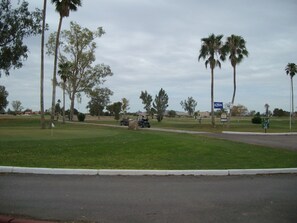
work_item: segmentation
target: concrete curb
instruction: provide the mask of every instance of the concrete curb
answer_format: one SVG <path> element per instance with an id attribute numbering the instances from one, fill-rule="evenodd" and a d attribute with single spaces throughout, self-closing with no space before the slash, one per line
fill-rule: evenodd
<path id="1" fill-rule="evenodd" d="M 0 173 L 14 173 L 33 174 L 40 174 L 59 175 L 98 175 L 98 170 L 92 169 L 74 169 L 54 168 L 41 168 L 21 167 L 1 166 L 0 167 Z"/>
<path id="2" fill-rule="evenodd" d="M 297 174 L 297 168 L 286 168 L 264 169 L 238 169 L 216 170 L 122 170 L 100 169 L 73 169 L 51 168 L 40 168 L 18 167 L 4 166 L 0 166 L 0 173 L 6 173 L 29 174 L 36 174 L 59 175 L 83 175 L 114 176 L 169 176 L 223 176 L 246 175 L 254 175 L 277 174 Z"/>
<path id="3" fill-rule="evenodd" d="M 103 175 L 112 176 L 118 175 L 131 176 L 184 176 L 191 176 L 189 175 L 198 176 L 227 176 L 228 174 L 228 170 L 99 170 L 99 174 L 97 175 L 105 176 Z"/>

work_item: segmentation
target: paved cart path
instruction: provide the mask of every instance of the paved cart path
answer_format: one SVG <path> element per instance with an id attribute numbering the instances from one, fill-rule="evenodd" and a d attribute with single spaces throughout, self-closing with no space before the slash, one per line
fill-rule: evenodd
<path id="1" fill-rule="evenodd" d="M 216 133 L 202 132 L 182 130 L 165 129 L 155 128 L 152 128 L 148 129 L 144 129 L 147 130 L 157 131 L 170 132 L 190 134 L 195 134 L 202 135 L 210 137 L 224 139 L 232 141 L 242 142 L 250 144 L 265 146 L 276 148 L 281 148 L 293 150 L 297 151 L 297 133 L 286 133 L 288 134 L 278 133 L 280 134 L 275 133 L 271 134 L 267 133 L 244 133 L 239 132 L 227 133 Z"/>
<path id="2" fill-rule="evenodd" d="M 203 132 L 183 130 L 168 129 L 160 128 L 147 128 L 141 129 L 139 130 L 152 131 L 173 132 L 177 133 L 192 134 L 203 135 L 211 137 L 246 143 L 250 144 L 266 146 L 276 148 L 280 148 L 293 150 L 297 151 L 297 132 L 284 134 L 285 133 L 275 134 L 266 133 L 268 134 L 254 133 L 239 133 L 241 132 L 233 133 L 215 133 Z M 109 127 L 122 128 L 128 128 L 125 126 L 121 126 L 105 124 L 87 123 L 78 123 L 79 124 L 96 125 Z M 68 122 L 70 123 L 77 124 L 76 122 Z"/>
<path id="3" fill-rule="evenodd" d="M 251 144 L 265 146 L 276 148 L 280 148 L 293 150 L 297 151 L 297 135 L 267 135 L 269 134 L 263 135 L 265 134 L 261 135 L 239 134 L 232 134 L 218 133 L 216 134 L 208 133 L 207 136 L 223 139 Z"/>

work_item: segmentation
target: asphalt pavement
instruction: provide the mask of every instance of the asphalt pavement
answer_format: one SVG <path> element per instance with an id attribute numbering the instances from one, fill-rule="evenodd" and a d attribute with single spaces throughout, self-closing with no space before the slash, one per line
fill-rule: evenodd
<path id="1" fill-rule="evenodd" d="M 207 133 L 206 136 L 217 138 L 246 143 L 255 145 L 266 146 L 270 147 L 275 148 L 287 149 L 297 151 L 297 134 L 292 135 L 288 134 L 287 135 L 277 134 L 243 134 L 245 133 L 239 134 L 213 133 Z"/>
<path id="2" fill-rule="evenodd" d="M 1 174 L 0 179 L 0 214 L 17 214 L 34 217 L 34 219 L 69 222 L 74 221 L 101 222 L 133 222 L 168 222 L 172 223 L 179 222 L 220 222 L 285 223 L 297 223 L 297 174 L 250 176 L 208 177 L 180 176 L 85 176 L 13 174 Z"/>

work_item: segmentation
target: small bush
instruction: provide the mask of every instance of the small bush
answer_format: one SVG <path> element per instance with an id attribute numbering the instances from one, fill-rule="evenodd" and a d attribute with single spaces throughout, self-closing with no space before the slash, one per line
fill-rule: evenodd
<path id="1" fill-rule="evenodd" d="M 78 121 L 83 122 L 84 122 L 85 118 L 85 114 L 81 113 L 80 113 L 77 115 Z"/>
<path id="2" fill-rule="evenodd" d="M 261 124 L 262 122 L 262 120 L 260 116 L 254 116 L 251 121 L 252 121 L 253 124 Z"/>

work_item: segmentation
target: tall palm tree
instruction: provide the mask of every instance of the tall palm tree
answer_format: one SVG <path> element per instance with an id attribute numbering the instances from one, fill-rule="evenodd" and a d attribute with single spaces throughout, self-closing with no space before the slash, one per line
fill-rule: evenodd
<path id="1" fill-rule="evenodd" d="M 46 12 L 47 0 L 44 0 L 43 7 L 43 14 L 42 27 L 41 46 L 41 63 L 40 82 L 40 105 L 41 121 L 40 119 L 42 129 L 45 129 L 45 125 L 44 106 L 44 44 L 45 28 Z"/>
<path id="2" fill-rule="evenodd" d="M 233 68 L 233 84 L 234 90 L 233 88 L 232 104 L 234 104 L 235 97 L 236 91 L 236 66 L 240 63 L 241 63 L 244 57 L 248 57 L 248 53 L 249 54 L 246 48 L 246 41 L 240 36 L 234 35 L 230 35 L 232 36 L 228 37 L 226 42 L 224 46 L 224 50 L 226 54 L 229 54 L 229 59 Z"/>
<path id="3" fill-rule="evenodd" d="M 68 62 L 62 62 L 58 64 L 58 68 L 59 67 L 58 73 L 63 82 L 62 84 L 63 92 L 63 123 L 65 123 L 65 94 L 66 82 L 69 77 L 71 74 L 71 63 L 67 61 Z"/>
<path id="4" fill-rule="evenodd" d="M 265 111 L 267 118 L 269 115 L 269 108 L 270 106 L 267 102 L 264 106 L 265 107 Z"/>
<path id="5" fill-rule="evenodd" d="M 293 83 L 293 78 L 297 72 L 297 65 L 294 63 L 288 63 L 285 69 L 285 70 L 288 76 L 289 75 L 290 75 L 291 81 L 291 101 L 290 106 L 291 104 L 290 113 L 290 131 L 292 127 L 292 116 L 294 113 L 294 100 Z"/>
<path id="6" fill-rule="evenodd" d="M 225 55 L 224 57 L 224 52 L 222 49 L 223 46 L 222 41 L 223 35 L 218 35 L 216 36 L 212 33 L 209 37 L 201 39 L 202 43 L 199 56 L 198 55 L 198 60 L 199 62 L 201 58 L 205 60 L 205 63 L 206 69 L 209 64 L 211 71 L 211 109 L 212 125 L 215 126 L 214 107 L 214 70 L 216 66 L 220 67 L 221 69 L 221 64 L 220 59 L 224 61 Z"/>
<path id="7" fill-rule="evenodd" d="M 54 59 L 54 66 L 53 77 L 52 102 L 51 118 L 51 122 L 55 121 L 54 120 L 55 112 L 55 108 L 56 88 L 57 82 L 56 78 L 57 68 L 58 52 L 59 44 L 59 40 L 61 29 L 63 18 L 69 16 L 70 11 L 76 11 L 78 6 L 81 6 L 81 0 L 51 0 L 52 3 L 55 4 L 56 11 L 60 14 L 60 16 L 57 34 L 56 39 L 56 45 Z"/>

